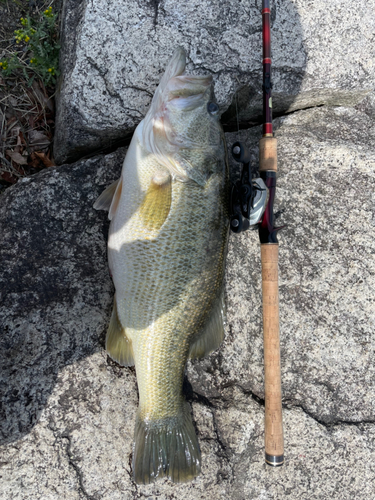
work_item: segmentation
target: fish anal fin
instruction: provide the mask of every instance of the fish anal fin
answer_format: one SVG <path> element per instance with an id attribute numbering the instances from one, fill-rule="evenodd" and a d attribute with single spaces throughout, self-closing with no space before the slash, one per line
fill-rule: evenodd
<path id="1" fill-rule="evenodd" d="M 109 356 L 120 365 L 125 366 L 133 366 L 134 364 L 132 345 L 126 336 L 126 332 L 121 323 L 118 317 L 116 303 L 116 299 L 115 297 L 111 318 L 106 337 L 106 349 Z"/>
<path id="2" fill-rule="evenodd" d="M 222 292 L 218 300 L 216 300 L 210 315 L 203 329 L 190 348 L 189 357 L 193 359 L 198 358 L 202 358 L 206 356 L 211 352 L 219 347 L 224 338 L 225 303 L 224 298 L 224 293 Z"/>
<path id="3" fill-rule="evenodd" d="M 169 173 L 165 171 L 160 171 L 155 174 L 152 179 L 139 210 L 139 214 L 143 224 L 148 230 L 159 230 L 167 218 L 170 211 L 172 196 L 172 179 Z"/>

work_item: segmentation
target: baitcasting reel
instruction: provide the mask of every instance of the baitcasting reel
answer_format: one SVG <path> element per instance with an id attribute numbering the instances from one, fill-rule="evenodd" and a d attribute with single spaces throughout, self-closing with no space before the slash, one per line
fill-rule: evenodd
<path id="1" fill-rule="evenodd" d="M 232 188 L 231 201 L 231 210 L 230 227 L 233 232 L 239 233 L 248 229 L 256 229 L 259 222 L 260 222 L 266 207 L 268 199 L 268 190 L 262 178 L 253 178 L 255 175 L 250 163 L 250 155 L 245 145 L 239 142 L 235 142 L 232 147 L 232 156 L 238 162 L 243 164 L 241 178 Z"/>

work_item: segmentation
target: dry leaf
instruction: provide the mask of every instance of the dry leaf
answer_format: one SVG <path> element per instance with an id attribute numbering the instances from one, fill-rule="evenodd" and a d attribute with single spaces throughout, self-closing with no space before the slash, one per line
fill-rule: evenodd
<path id="1" fill-rule="evenodd" d="M 16 163 L 20 165 L 26 165 L 27 163 L 27 159 L 22 155 L 18 152 L 9 150 L 6 150 L 6 154 Z"/>
<path id="2" fill-rule="evenodd" d="M 36 169 L 38 169 L 42 168 L 40 163 L 41 163 L 40 159 L 38 157 L 35 153 L 36 152 L 32 152 L 30 156 L 30 161 L 31 159 L 30 166 Z"/>
<path id="3" fill-rule="evenodd" d="M 35 79 L 32 85 L 33 90 L 38 98 L 40 104 L 44 105 L 44 107 L 47 107 L 52 113 L 54 110 L 54 104 L 52 99 L 47 97 L 46 94 L 47 94 L 45 89 L 42 83 L 38 83 Z"/>
<path id="4" fill-rule="evenodd" d="M 17 137 L 17 141 L 16 145 L 18 146 L 22 146 L 25 141 L 23 139 L 23 135 L 21 131 L 19 131 L 19 133 Z"/>
<path id="5" fill-rule="evenodd" d="M 16 177 L 10 173 L 5 171 L 6 172 L 2 172 L 0 178 L 5 181 L 11 184 L 15 184 L 17 181 L 18 180 L 17 177 Z"/>
<path id="6" fill-rule="evenodd" d="M 45 153 L 39 152 L 35 152 L 34 154 L 43 162 L 44 166 L 48 168 L 49 167 L 54 166 L 54 163 L 47 157 Z"/>
<path id="7" fill-rule="evenodd" d="M 7 122 L 7 132 L 8 134 L 10 130 L 15 126 L 17 122 L 17 117 L 16 119 L 13 115 Z"/>
<path id="8" fill-rule="evenodd" d="M 44 148 L 48 146 L 50 143 L 50 141 L 46 135 L 39 131 L 35 130 L 31 130 L 28 134 L 29 138 L 29 144 L 35 148 L 37 146 L 40 148 Z"/>

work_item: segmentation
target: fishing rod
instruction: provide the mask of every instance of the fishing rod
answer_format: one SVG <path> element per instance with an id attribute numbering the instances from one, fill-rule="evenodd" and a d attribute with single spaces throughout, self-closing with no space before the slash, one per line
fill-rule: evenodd
<path id="1" fill-rule="evenodd" d="M 273 208 L 276 186 L 277 158 L 277 139 L 273 137 L 272 116 L 271 48 L 270 23 L 271 12 L 269 0 L 262 0 L 263 48 L 263 136 L 260 140 L 259 149 L 259 172 L 268 189 L 269 198 L 263 218 L 259 226 L 259 235 L 261 250 L 262 275 L 263 319 L 265 381 L 265 459 L 267 464 L 278 467 L 284 463 L 284 454 L 282 412 L 281 377 L 279 325 L 278 272 L 278 248 L 277 233 L 281 228 L 275 228 Z"/>
<path id="2" fill-rule="evenodd" d="M 268 465 L 275 466 L 281 466 L 284 462 L 281 383 L 280 345 L 279 330 L 278 266 L 278 248 L 277 233 L 281 228 L 274 227 L 274 217 L 273 208 L 276 186 L 277 158 L 277 139 L 273 137 L 272 115 L 271 48 L 270 25 L 270 0 L 262 0 L 263 75 L 263 134 L 259 144 L 259 178 L 255 178 L 254 170 L 251 166 L 249 153 L 243 143 L 237 142 L 232 146 L 232 154 L 235 160 L 243 164 L 241 180 L 236 183 L 232 190 L 230 227 L 233 232 L 238 233 L 249 228 L 258 228 L 261 251 L 262 275 L 263 329 L 264 351 L 265 392 L 265 460 Z"/>

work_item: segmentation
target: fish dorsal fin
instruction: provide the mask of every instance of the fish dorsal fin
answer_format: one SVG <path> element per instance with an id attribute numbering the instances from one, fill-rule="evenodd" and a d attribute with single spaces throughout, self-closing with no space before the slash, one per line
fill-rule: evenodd
<path id="1" fill-rule="evenodd" d="M 215 303 L 207 322 L 199 335 L 191 346 L 190 348 L 189 357 L 193 359 L 196 358 L 202 358 L 206 356 L 215 349 L 219 347 L 224 338 L 225 303 L 224 298 L 224 289 Z"/>
<path id="2" fill-rule="evenodd" d="M 125 328 L 122 326 L 117 313 L 116 297 L 114 297 L 114 303 L 111 318 L 106 337 L 106 349 L 109 356 L 118 363 L 123 366 L 134 366 L 134 361 L 133 352 L 131 343 L 126 336 Z"/>
<path id="3" fill-rule="evenodd" d="M 139 210 L 139 214 L 143 224 L 148 230 L 159 230 L 167 218 L 170 211 L 172 196 L 172 179 L 170 174 L 165 171 L 160 171 L 155 174 L 152 179 Z"/>

